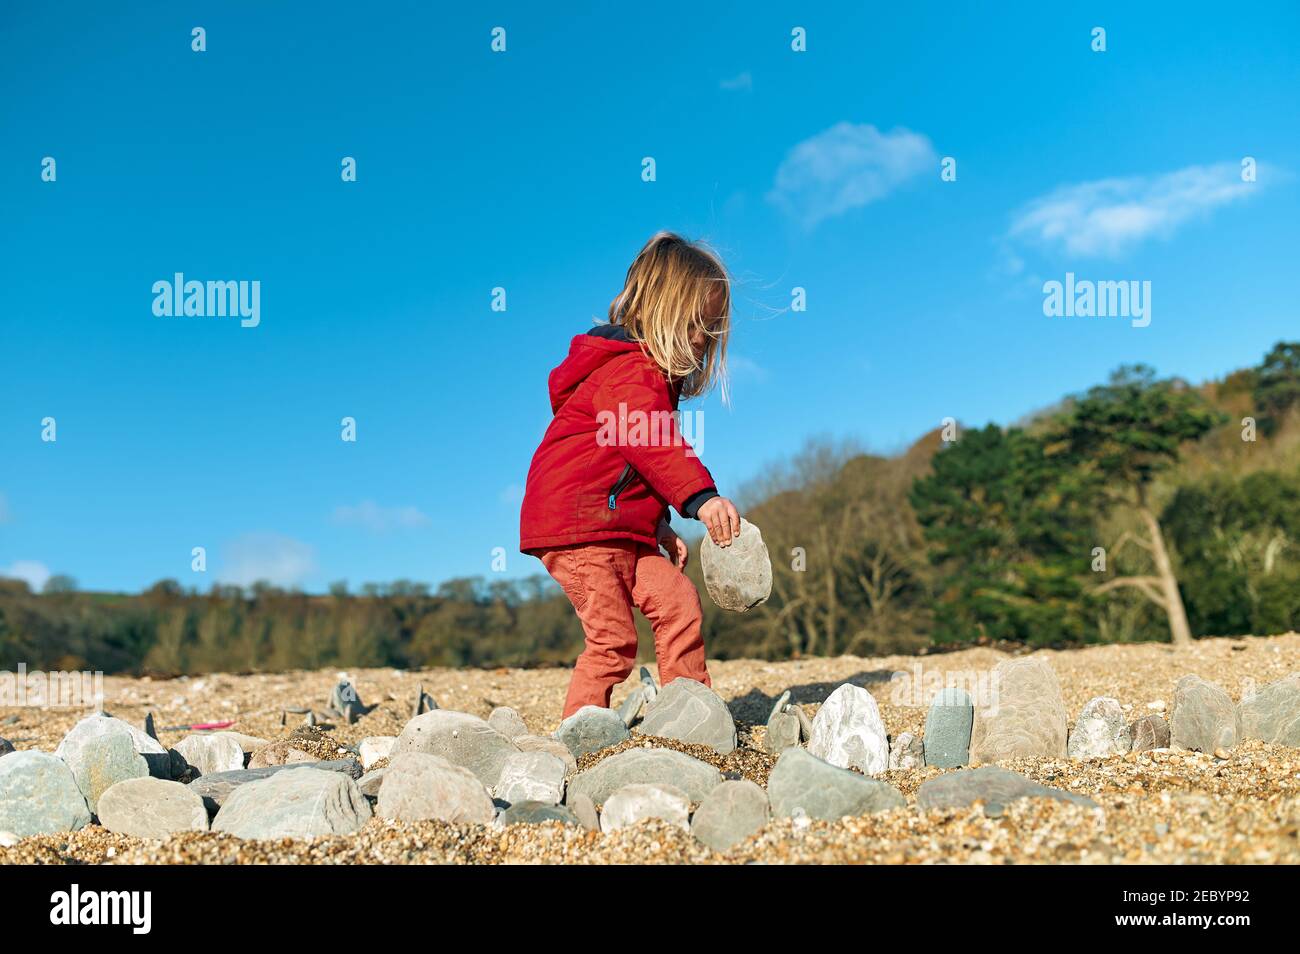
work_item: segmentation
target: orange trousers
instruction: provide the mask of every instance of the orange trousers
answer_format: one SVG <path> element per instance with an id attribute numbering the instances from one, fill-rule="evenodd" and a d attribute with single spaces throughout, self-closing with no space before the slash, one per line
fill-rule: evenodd
<path id="1" fill-rule="evenodd" d="M 632 607 L 639 608 L 652 625 L 661 686 L 683 676 L 710 686 L 701 631 L 701 603 L 695 587 L 689 578 L 654 547 L 633 541 L 611 541 L 554 548 L 538 553 L 546 569 L 568 596 L 584 628 L 586 647 L 576 662 L 563 710 L 565 719 L 586 705 L 609 707 L 612 688 L 626 679 L 635 666 L 638 639 Z"/>

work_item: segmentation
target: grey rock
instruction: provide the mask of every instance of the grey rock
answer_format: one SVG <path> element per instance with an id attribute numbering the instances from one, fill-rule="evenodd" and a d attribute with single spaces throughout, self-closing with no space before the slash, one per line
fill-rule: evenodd
<path id="1" fill-rule="evenodd" d="M 451 823 L 470 823 L 489 824 L 494 820 L 496 812 L 491 796 L 473 771 L 439 756 L 421 752 L 409 751 L 395 755 L 388 766 L 378 798 L 376 810 L 379 817 L 404 822 L 439 820 Z"/>
<path id="2" fill-rule="evenodd" d="M 788 747 L 799 745 L 802 735 L 802 729 L 799 718 L 792 712 L 776 712 L 769 720 L 763 742 L 764 749 L 769 753 L 778 755 Z"/>
<path id="3" fill-rule="evenodd" d="M 577 762 L 572 753 L 565 745 L 553 736 L 528 735 L 518 737 L 513 740 L 520 752 L 546 752 L 554 755 L 564 761 L 566 768 L 566 776 L 571 775 L 577 771 Z"/>
<path id="4" fill-rule="evenodd" d="M 518 824 L 535 824 L 553 821 L 558 821 L 566 825 L 580 826 L 581 822 L 575 813 L 565 806 L 535 801 L 522 801 L 513 803 L 497 817 L 496 824 L 502 827 Z"/>
<path id="5" fill-rule="evenodd" d="M 631 727 L 641 714 L 646 702 L 646 695 L 644 686 L 638 686 L 632 690 L 617 710 L 620 718 L 626 726 Z"/>
<path id="6" fill-rule="evenodd" d="M 62 758 L 68 752 L 77 752 L 87 747 L 93 747 L 102 736 L 125 731 L 130 735 L 135 752 L 144 758 L 150 775 L 155 777 L 168 779 L 172 777 L 173 755 L 157 741 L 135 726 L 123 720 L 97 713 L 80 720 L 65 736 L 54 753 Z"/>
<path id="7" fill-rule="evenodd" d="M 372 799 L 377 799 L 385 776 L 388 770 L 387 766 L 369 771 L 357 780 L 357 784 L 363 795 Z"/>
<path id="8" fill-rule="evenodd" d="M 246 839 L 311 838 L 350 834 L 362 828 L 372 815 L 371 807 L 353 779 L 343 773 L 302 766 L 298 766 L 240 786 L 231 793 L 213 820 L 212 829 Z"/>
<path id="9" fill-rule="evenodd" d="M 429 693 L 425 692 L 421 684 L 418 688 L 412 711 L 411 718 L 414 718 L 425 713 L 436 710 L 440 707 Z"/>
<path id="10" fill-rule="evenodd" d="M 216 735 L 189 735 L 174 746 L 175 750 L 183 756 L 187 763 L 202 775 L 212 774 L 220 772 L 243 770 L 245 759 L 244 751 L 237 740 L 228 736 Z"/>
<path id="11" fill-rule="evenodd" d="M 11 753 L 15 751 L 13 745 L 7 740 L 3 738 L 0 738 L 0 757 Z"/>
<path id="12" fill-rule="evenodd" d="M 907 803 L 901 793 L 889 784 L 825 762 L 802 748 L 795 747 L 784 750 L 769 776 L 767 792 L 774 817 L 795 817 L 798 813 L 809 818 L 832 820 L 904 807 Z"/>
<path id="13" fill-rule="evenodd" d="M 889 749 L 886 731 L 875 698 L 865 689 L 846 683 L 835 689 L 820 708 L 812 721 L 812 734 L 808 744 L 809 753 L 835 766 L 860 769 L 865 774 L 874 775 L 884 772 L 888 767 Z"/>
<path id="14" fill-rule="evenodd" d="M 795 704 L 789 704 L 786 709 L 786 713 L 793 713 L 796 717 L 800 725 L 800 732 L 802 741 L 806 742 L 811 740 L 812 732 L 812 721 L 802 706 Z"/>
<path id="15" fill-rule="evenodd" d="M 758 528 L 742 517 L 740 534 L 726 547 L 718 547 L 706 533 L 701 548 L 701 568 L 709 595 L 721 609 L 744 612 L 766 601 L 771 594 L 772 572 L 767 547 Z"/>
<path id="16" fill-rule="evenodd" d="M 785 690 L 775 702 L 769 713 L 768 719 L 769 723 L 779 714 L 784 713 L 791 697 L 791 691 Z"/>
<path id="17" fill-rule="evenodd" d="M 297 763 L 218 773 L 200 777 L 187 787 L 203 799 L 210 815 L 214 815 L 237 789 L 246 784 L 266 779 L 283 771 L 307 768 L 341 773 L 352 779 L 359 779 L 362 775 L 360 763 L 352 759 Z"/>
<path id="18" fill-rule="evenodd" d="M 639 676 L 644 697 L 646 704 L 652 703 L 655 699 L 658 693 L 659 687 L 654 677 L 651 673 L 648 667 L 643 665 L 639 670 Z"/>
<path id="19" fill-rule="evenodd" d="M 970 761 L 970 745 L 974 716 L 974 706 L 970 695 L 966 690 L 955 687 L 947 687 L 936 693 L 927 713 L 923 739 L 925 765 L 943 768 L 953 768 L 965 765 Z"/>
<path id="20" fill-rule="evenodd" d="M 1080 759 L 1098 758 L 1128 753 L 1132 747 L 1132 736 L 1119 701 L 1110 697 L 1096 697 L 1085 704 L 1068 740 L 1067 753 L 1071 758 Z"/>
<path id="21" fill-rule="evenodd" d="M 376 762 L 389 757 L 397 739 L 393 736 L 373 736 L 362 739 L 358 746 L 358 753 L 364 770 L 369 771 Z"/>
<path id="22" fill-rule="evenodd" d="M 626 785 L 640 783 L 660 783 L 673 785 L 683 790 L 692 801 L 700 801 L 723 780 L 721 773 L 713 766 L 678 751 L 660 748 L 632 748 L 602 760 L 594 766 L 573 776 L 569 781 L 570 795 L 586 794 L 597 806 L 602 805 L 613 792 Z"/>
<path id="23" fill-rule="evenodd" d="M 917 806 L 923 810 L 967 807 L 976 801 L 1003 806 L 1016 799 L 1031 797 L 1045 797 L 1070 802 L 1088 807 L 1098 807 L 1090 798 L 1040 784 L 1018 774 L 997 766 L 984 766 L 945 774 L 923 783 L 917 791 Z"/>
<path id="24" fill-rule="evenodd" d="M 523 719 L 515 709 L 508 707 L 497 707 L 492 710 L 487 720 L 489 725 L 510 739 L 530 734 L 527 726 Z"/>
<path id="25" fill-rule="evenodd" d="M 562 802 L 567 771 L 565 763 L 559 757 L 547 752 L 535 751 L 513 753 L 506 760 L 494 792 L 497 798 L 512 804 L 518 801 L 533 801 L 554 804 Z"/>
<path id="26" fill-rule="evenodd" d="M 602 832 L 609 832 L 633 825 L 643 820 L 652 818 L 659 819 L 684 830 L 689 830 L 689 817 L 690 801 L 685 792 L 672 785 L 663 783 L 634 783 L 622 787 L 611 793 L 605 803 L 600 818 Z"/>
<path id="27" fill-rule="evenodd" d="M 647 706 L 640 730 L 643 734 L 707 745 L 720 754 L 727 754 L 735 750 L 737 743 L 737 733 L 734 721 L 724 701 L 712 689 L 697 681 L 680 676 L 662 688 L 653 702 Z"/>
<path id="28" fill-rule="evenodd" d="M 1140 752 L 1168 748 L 1170 744 L 1170 732 L 1169 725 L 1163 717 L 1157 713 L 1153 713 L 1137 720 L 1130 727 L 1130 733 L 1132 740 L 1132 752 Z"/>
<path id="29" fill-rule="evenodd" d="M 767 795 L 761 787 L 748 780 L 728 780 L 715 787 L 702 802 L 691 820 L 691 831 L 695 838 L 717 852 L 727 851 L 763 828 L 769 822 L 771 813 Z"/>
<path id="30" fill-rule="evenodd" d="M 582 827 L 590 831 L 600 831 L 598 812 L 594 803 L 588 795 L 581 793 L 575 794 L 571 792 L 566 796 L 566 805 L 570 808 Z"/>
<path id="31" fill-rule="evenodd" d="M 1300 671 L 1266 686 L 1243 700 L 1238 707 L 1242 737 L 1300 748 Z"/>
<path id="32" fill-rule="evenodd" d="M 79 788 L 93 814 L 97 812 L 97 803 L 101 794 L 118 781 L 150 775 L 148 765 L 143 757 L 137 753 L 133 737 L 128 728 L 129 724 L 113 718 L 102 718 L 95 720 L 84 720 L 65 737 L 54 753 L 64 761 L 71 770 Z"/>
<path id="33" fill-rule="evenodd" d="M 1213 753 L 1217 748 L 1232 749 L 1239 740 L 1238 711 L 1228 694 L 1221 687 L 1196 675 L 1186 675 L 1179 680 L 1175 688 L 1171 721 L 1171 747 Z"/>
<path id="34" fill-rule="evenodd" d="M 34 835 L 78 830 L 91 822 L 91 813 L 71 769 L 62 759 L 50 754 L 33 750 L 12 752 L 0 760 L 0 831 L 10 832 L 21 838 Z"/>
<path id="35" fill-rule="evenodd" d="M 889 757 L 889 769 L 894 770 L 909 770 L 924 767 L 924 749 L 921 738 L 909 732 L 903 732 L 895 739 L 891 745 Z"/>
<path id="36" fill-rule="evenodd" d="M 1006 660 L 998 664 L 993 673 L 993 696 L 976 708 L 972 731 L 970 752 L 972 764 L 1029 757 L 1062 757 L 1066 755 L 1067 737 L 1067 715 L 1056 675 L 1047 662 L 1038 657 Z"/>
<path id="37" fill-rule="evenodd" d="M 142 838 L 165 839 L 175 832 L 191 830 L 206 831 L 209 826 L 209 816 L 202 798 L 187 786 L 178 782 L 145 776 L 121 781 L 110 787 L 100 796 L 97 813 L 99 824 L 111 832 Z"/>
<path id="38" fill-rule="evenodd" d="M 485 720 L 466 713 L 438 709 L 413 718 L 406 724 L 391 751 L 390 758 L 408 752 L 436 755 L 472 771 L 484 786 L 490 788 L 496 784 L 506 757 L 519 750 L 512 740 L 490 726 Z"/>
<path id="39" fill-rule="evenodd" d="M 575 759 L 587 754 L 619 743 L 631 737 L 627 726 L 613 709 L 588 704 L 561 722 L 554 734 L 557 739 L 566 745 Z"/>

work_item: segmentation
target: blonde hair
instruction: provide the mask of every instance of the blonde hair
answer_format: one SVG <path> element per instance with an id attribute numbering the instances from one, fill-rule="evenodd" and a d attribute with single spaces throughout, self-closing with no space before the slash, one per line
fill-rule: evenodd
<path id="1" fill-rule="evenodd" d="M 681 383 L 680 397 L 687 398 L 705 395 L 716 383 L 727 401 L 726 348 L 730 325 L 730 279 L 718 255 L 702 243 L 692 243 L 671 232 L 660 231 L 645 244 L 628 269 L 624 287 L 609 306 L 609 323 L 622 327 L 665 372 L 671 381 Z M 690 341 L 699 331 L 705 334 L 706 344 L 702 355 L 697 357 Z"/>

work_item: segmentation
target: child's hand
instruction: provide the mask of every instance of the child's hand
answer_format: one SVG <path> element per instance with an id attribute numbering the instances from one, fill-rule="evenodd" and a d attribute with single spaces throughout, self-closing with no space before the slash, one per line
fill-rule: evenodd
<path id="1" fill-rule="evenodd" d="M 668 552 L 670 560 L 681 570 L 685 570 L 689 557 L 689 549 L 687 545 L 667 524 L 662 522 L 658 525 L 656 537 L 658 545 Z"/>
<path id="2" fill-rule="evenodd" d="M 740 516 L 734 504 L 727 498 L 719 496 L 707 500 L 698 510 L 696 515 L 705 525 L 713 542 L 721 547 L 729 546 L 733 538 L 740 533 Z"/>

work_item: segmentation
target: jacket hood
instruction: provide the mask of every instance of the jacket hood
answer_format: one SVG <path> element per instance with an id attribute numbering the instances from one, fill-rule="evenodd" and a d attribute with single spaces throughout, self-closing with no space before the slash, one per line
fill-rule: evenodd
<path id="1" fill-rule="evenodd" d="M 577 335 L 572 339 L 568 357 L 549 374 L 549 388 L 553 413 L 559 409 L 583 381 L 609 361 L 632 352 L 641 352 L 640 343 L 631 340 L 623 328 L 612 325 L 601 325 L 584 334 Z"/>

